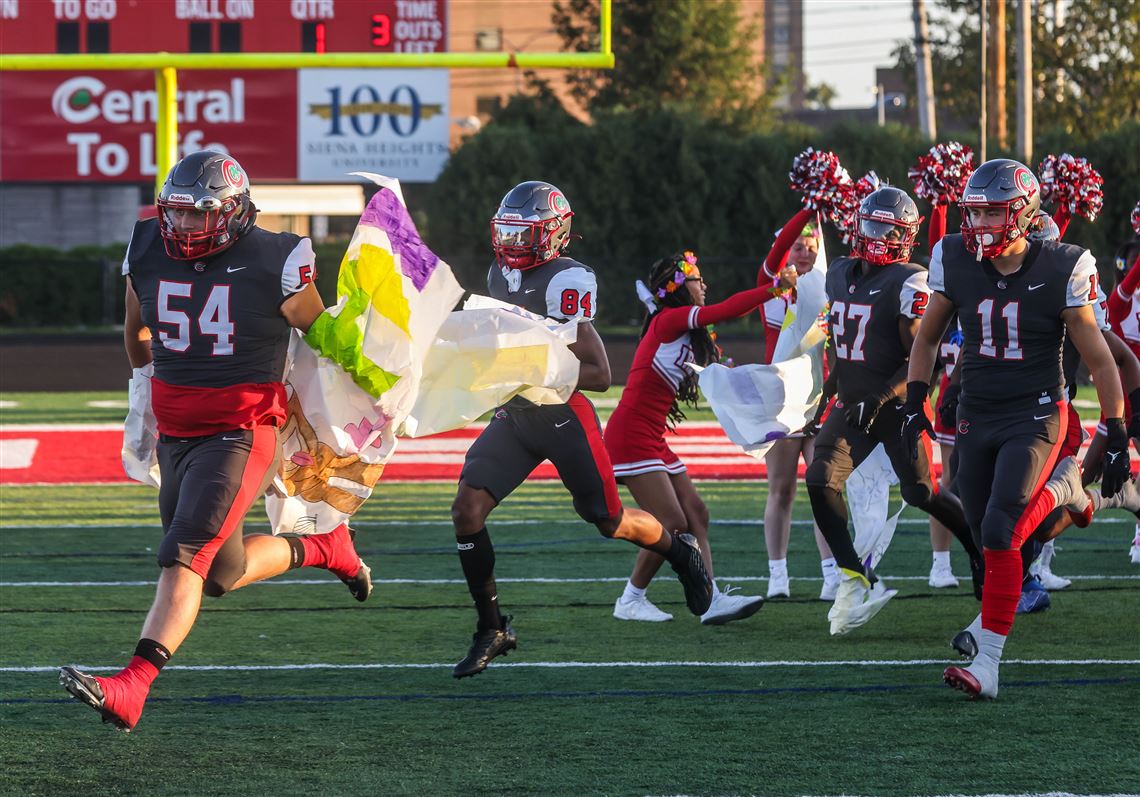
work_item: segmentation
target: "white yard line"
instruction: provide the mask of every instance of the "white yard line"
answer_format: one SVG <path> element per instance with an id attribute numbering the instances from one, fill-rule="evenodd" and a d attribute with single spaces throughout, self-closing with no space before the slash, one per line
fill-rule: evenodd
<path id="1" fill-rule="evenodd" d="M 717 668 L 751 669 L 770 668 L 873 667 L 887 667 L 892 668 L 941 665 L 959 663 L 958 659 L 912 659 L 908 660 L 829 660 L 715 661 L 676 660 L 656 661 L 578 661 L 496 662 L 495 668 L 571 669 L 619 669 L 676 667 L 706 669 Z M 263 665 L 167 665 L 165 671 L 177 670 L 203 672 L 228 671 L 383 670 L 448 669 L 455 667 L 453 662 L 431 663 L 372 663 L 350 664 L 318 663 Z M 1140 659 L 1009 659 L 1001 661 L 1003 665 L 1060 666 L 1140 666 Z M 40 673 L 57 671 L 59 666 L 2 666 L 0 672 L 13 673 Z M 122 666 L 100 665 L 74 665 L 87 672 L 116 672 Z"/>
<path id="2" fill-rule="evenodd" d="M 115 580 L 111 581 L 0 581 L 0 588 L 52 587 L 56 588 L 93 587 L 155 586 L 156 580 Z M 570 578 L 554 577 L 496 577 L 497 583 L 532 584 L 585 584 L 626 583 L 628 576 L 615 577 Z M 394 578 L 373 580 L 374 585 L 466 585 L 465 579 L 428 579 Z M 272 580 L 257 582 L 248 586 L 305 586 L 339 584 L 335 579 L 287 579 L 277 578 Z M 1140 581 L 1140 575 L 1075 575 L 1066 573 L 1065 577 L 1075 581 Z M 724 576 L 717 579 L 719 583 L 728 584 L 755 582 L 767 582 L 770 578 L 762 576 Z M 879 575 L 884 582 L 927 581 L 929 576 L 903 576 Z M 807 577 L 793 577 L 789 579 L 799 582 L 822 582 L 822 577 L 811 576 Z M 970 577 L 967 573 L 957 577 L 968 582 Z M 957 593 L 943 590 L 945 594 L 952 595 Z"/>

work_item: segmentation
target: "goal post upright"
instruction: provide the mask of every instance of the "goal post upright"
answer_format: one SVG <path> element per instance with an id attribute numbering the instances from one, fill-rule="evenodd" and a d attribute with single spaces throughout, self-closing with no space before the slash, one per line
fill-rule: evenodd
<path id="1" fill-rule="evenodd" d="M 154 70 L 157 98 L 155 149 L 156 163 L 156 197 L 177 157 L 177 70 L 193 69 L 206 70 L 267 70 L 333 68 L 562 69 L 612 69 L 615 62 L 612 50 L 612 0 L 600 0 L 599 49 L 592 52 L 505 52 L 373 53 L 369 52 L 331 53 L 172 53 L 165 52 L 113 54 L 5 54 L 0 60 L 1 71 Z"/>

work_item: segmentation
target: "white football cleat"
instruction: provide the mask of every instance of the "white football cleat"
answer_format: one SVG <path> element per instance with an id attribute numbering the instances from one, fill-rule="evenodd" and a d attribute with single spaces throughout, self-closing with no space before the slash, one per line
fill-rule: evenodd
<path id="1" fill-rule="evenodd" d="M 943 679 L 946 684 L 967 694 L 972 698 L 982 698 L 993 699 L 997 697 L 999 681 L 997 661 L 988 656 L 980 655 L 967 667 L 950 666 L 944 671 Z"/>
<path id="2" fill-rule="evenodd" d="M 882 581 L 876 581 L 875 585 L 870 585 L 866 577 L 861 574 L 843 571 L 835 601 L 828 614 L 831 635 L 844 635 L 865 624 L 885 606 L 886 602 L 897 594 L 897 590 L 887 589 Z"/>
<path id="3" fill-rule="evenodd" d="M 662 611 L 645 597 L 626 601 L 620 596 L 614 604 L 613 615 L 616 619 L 647 622 L 663 622 L 673 620 L 672 615 Z"/>
<path id="4" fill-rule="evenodd" d="M 770 576 L 766 596 L 770 599 L 776 597 L 790 597 L 790 580 L 787 574 L 785 573 L 780 575 Z"/>
<path id="5" fill-rule="evenodd" d="M 959 581 L 952 571 L 950 565 L 943 565 L 936 563 L 933 564 L 929 575 L 928 582 L 929 586 L 933 588 L 955 588 L 959 586 Z"/>
<path id="6" fill-rule="evenodd" d="M 701 618 L 701 623 L 707 625 L 720 625 L 749 617 L 759 611 L 764 602 L 764 598 L 759 596 L 730 595 L 734 588 L 726 586 L 725 590 L 714 594 L 709 610 Z"/>

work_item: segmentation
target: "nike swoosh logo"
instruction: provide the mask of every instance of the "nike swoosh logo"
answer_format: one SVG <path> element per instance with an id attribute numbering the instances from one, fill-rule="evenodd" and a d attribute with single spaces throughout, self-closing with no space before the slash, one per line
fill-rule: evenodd
<path id="1" fill-rule="evenodd" d="M 526 289 L 524 292 L 524 294 L 528 294 L 533 292 L 537 289 L 532 288 L 530 289 Z"/>
<path id="2" fill-rule="evenodd" d="M 240 436 L 234 437 L 229 437 L 223 436 L 222 439 L 224 441 L 236 441 L 244 439 Z"/>
<path id="3" fill-rule="evenodd" d="M 570 422 L 570 420 L 568 419 L 560 423 L 557 423 L 554 425 L 556 429 L 564 426 Z"/>
<path id="4" fill-rule="evenodd" d="M 867 293 L 870 295 L 874 295 L 880 292 L 881 292 L 882 289 L 878 289 L 874 290 L 871 290 Z"/>
<path id="5" fill-rule="evenodd" d="M 231 267 L 227 267 L 226 271 L 228 272 L 226 273 L 233 273 L 244 269 L 247 267 L 236 267 L 238 268 Z"/>
<path id="6" fill-rule="evenodd" d="M 1027 286 L 1028 291 L 1033 291 L 1045 285 L 1045 283 L 1041 283 L 1041 284 Z"/>
<path id="7" fill-rule="evenodd" d="M 1043 420 L 1048 419 L 1051 415 L 1039 416 L 1033 415 L 1034 420 Z"/>

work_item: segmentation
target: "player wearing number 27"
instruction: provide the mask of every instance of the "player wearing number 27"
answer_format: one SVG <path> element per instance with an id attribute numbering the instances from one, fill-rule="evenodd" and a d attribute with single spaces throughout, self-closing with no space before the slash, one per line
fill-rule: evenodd
<path id="1" fill-rule="evenodd" d="M 963 335 L 959 365 L 962 392 L 957 412 L 958 489 L 970 527 L 984 550 L 985 574 L 981 615 L 974 629 L 978 652 L 969 668 L 949 667 L 943 675 L 946 683 L 974 697 L 997 697 L 999 661 L 1015 615 L 1022 579 L 1020 547 L 1053 508 L 1083 511 L 1089 503 L 1075 469 L 1073 480 L 1049 479 L 1066 435 L 1067 421 L 1061 351 L 1067 337 L 1071 339 L 1092 374 L 1109 431 L 1102 490 L 1107 498 L 1119 492 L 1128 476 L 1127 435 L 1122 417 L 1123 395 L 1115 363 L 1097 323 L 1092 305 L 1099 293 L 1095 260 L 1087 250 L 1053 241 L 1029 241 L 1026 234 L 1040 205 L 1041 191 L 1037 178 L 1024 164 L 1002 158 L 983 163 L 970 177 L 962 199 L 962 233 L 944 237 L 932 252 L 929 280 L 933 293 L 911 351 L 903 438 L 913 453 L 931 427 L 919 410 L 928 390 L 936 349 L 953 314 L 957 312 Z"/>
<path id="2" fill-rule="evenodd" d="M 282 381 L 292 327 L 305 332 L 325 308 L 314 286 L 314 255 L 309 239 L 286 233 L 273 234 L 257 227 L 246 174 L 235 159 L 217 151 L 190 153 L 173 167 L 158 197 L 158 218 L 137 223 L 122 268 L 127 277 L 125 343 L 128 358 L 136 371 L 153 366 L 152 407 L 159 433 L 157 452 L 161 476 L 159 507 L 165 535 L 158 547 L 159 576 L 156 594 L 130 664 L 113 677 L 94 677 L 68 666 L 60 670 L 60 684 L 119 729 L 130 731 L 138 721 L 154 678 L 188 635 L 196 619 L 203 593 L 214 597 L 296 567 L 317 566 L 339 575 L 359 601 L 372 589 L 368 569 L 357 555 L 345 525 L 328 534 L 299 538 L 241 534 L 242 521 L 249 508 L 266 490 L 281 464 L 278 431 L 286 419 L 286 393 Z"/>
<path id="3" fill-rule="evenodd" d="M 848 515 L 841 491 L 852 473 L 881 443 L 899 479 L 902 499 L 936 518 L 960 538 L 969 541 L 970 533 L 958 501 L 950 494 L 937 492 L 931 478 L 929 445 L 919 451 L 917 459 L 907 455 L 899 438 L 908 353 L 929 298 L 926 271 L 909 261 L 921 219 L 914 201 L 900 189 L 884 186 L 866 197 L 860 206 L 851 257 L 837 259 L 827 270 L 826 291 L 830 306 L 830 341 L 834 357 L 833 374 L 837 379 L 838 401 L 819 431 L 813 460 L 805 476 L 815 520 L 832 551 L 843 575 L 829 616 L 832 635 L 842 635 L 865 623 L 895 594 L 878 583 L 868 560 L 861 561 L 848 531 Z"/>

